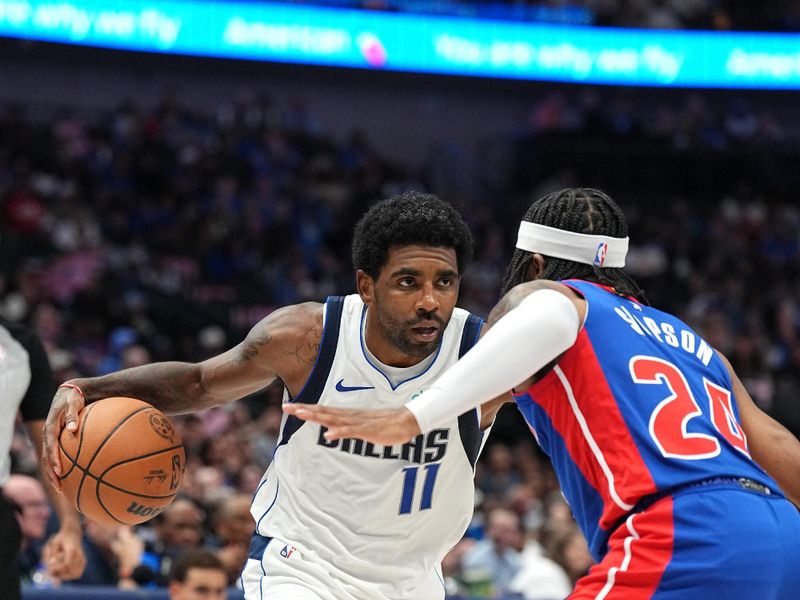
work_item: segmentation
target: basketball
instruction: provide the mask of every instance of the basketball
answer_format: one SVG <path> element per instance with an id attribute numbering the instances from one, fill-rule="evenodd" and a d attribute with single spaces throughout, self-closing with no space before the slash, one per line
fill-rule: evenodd
<path id="1" fill-rule="evenodd" d="M 91 403 L 80 412 L 77 430 L 73 432 L 63 429 L 59 441 L 59 448 L 62 471 L 61 482 L 63 491 L 81 514 L 99 523 L 134 525 L 148 520 L 163 511 L 173 500 L 179 488 L 185 467 L 185 456 L 180 437 L 170 421 L 161 411 L 140 400 L 123 397 L 111 397 Z"/>

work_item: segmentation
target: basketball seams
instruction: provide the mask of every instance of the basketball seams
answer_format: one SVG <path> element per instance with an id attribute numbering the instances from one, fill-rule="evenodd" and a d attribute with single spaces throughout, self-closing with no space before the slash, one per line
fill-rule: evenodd
<path id="1" fill-rule="evenodd" d="M 139 460 L 153 457 L 163 453 L 171 452 L 175 450 L 182 449 L 182 445 L 178 445 L 123 460 L 113 464 L 108 467 L 99 475 L 94 478 L 103 484 L 123 492 L 143 497 L 154 498 L 158 498 L 169 497 L 167 496 L 149 496 L 121 488 L 109 483 L 104 480 L 105 475 L 111 470 L 122 465 Z"/>
<path id="2" fill-rule="evenodd" d="M 79 429 L 74 436 L 59 436 L 58 446 L 65 473 L 58 478 L 64 482 L 65 491 L 79 511 L 100 523 L 134 525 L 148 520 L 165 509 L 174 500 L 185 471 L 185 452 L 179 436 L 168 421 L 154 420 L 153 414 L 166 418 L 160 411 L 136 398 L 116 397 L 97 401 L 104 405 L 95 410 L 97 402 L 87 405 L 79 420 Z M 150 433 L 151 428 L 164 439 L 156 440 L 154 436 L 140 434 Z M 136 491 L 125 488 L 133 486 Z"/>
<path id="3" fill-rule="evenodd" d="M 182 445 L 172 446 L 172 447 L 150 453 L 133 458 L 120 461 L 111 465 L 97 477 L 89 474 L 96 481 L 95 486 L 95 492 L 97 501 L 99 505 L 111 518 L 120 523 L 127 525 L 133 525 L 138 524 L 138 520 L 131 523 L 122 521 L 113 514 L 106 506 L 101 496 L 101 485 L 104 485 L 114 490 L 125 493 L 133 497 L 157 500 L 172 499 L 177 494 L 177 490 L 173 493 L 168 495 L 162 496 L 147 495 L 134 492 L 109 483 L 102 478 L 111 470 L 119 466 L 142 459 L 148 458 L 176 450 L 182 449 Z"/>
<path id="4" fill-rule="evenodd" d="M 133 492 L 101 480 L 91 477 L 96 481 L 98 485 L 104 485 L 116 491 L 122 492 L 132 496 L 153 500 L 162 500 L 174 497 L 177 493 L 168 494 L 163 496 L 142 494 L 141 493 Z"/>
<path id="5" fill-rule="evenodd" d="M 99 484 L 100 482 L 96 480 L 95 487 L 97 499 L 98 503 L 103 510 L 115 521 L 121 524 L 130 526 L 138 523 L 129 523 L 121 520 L 111 513 L 102 501 L 99 496 L 99 492 L 100 488 Z"/>
<path id="6" fill-rule="evenodd" d="M 152 406 L 148 405 L 139 408 L 130 413 L 118 422 L 115 425 L 106 435 L 102 442 L 97 447 L 94 453 L 84 469 L 82 467 L 83 474 L 80 482 L 77 488 L 76 499 L 76 505 L 78 510 L 80 511 L 80 500 L 83 486 L 92 464 L 99 454 L 102 448 L 111 437 L 123 424 L 139 413 L 152 409 Z"/>
<path id="7" fill-rule="evenodd" d="M 114 463 L 105 469 L 99 477 L 100 478 L 113 468 L 129 462 L 133 462 L 133 461 L 151 457 L 162 453 L 184 448 L 182 444 L 178 444 L 170 447 L 157 450 L 149 453 L 138 455 L 135 457 L 125 459 Z"/>

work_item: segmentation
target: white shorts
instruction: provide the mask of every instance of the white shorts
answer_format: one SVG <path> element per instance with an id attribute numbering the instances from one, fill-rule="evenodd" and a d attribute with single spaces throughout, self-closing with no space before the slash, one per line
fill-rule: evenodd
<path id="1" fill-rule="evenodd" d="M 252 549 L 242 574 L 242 585 L 246 600 L 361 600 L 363 596 L 358 589 L 349 589 L 348 585 L 332 577 L 330 567 L 326 568 L 323 562 L 307 559 L 294 546 L 276 539 L 271 539 L 264 550 L 261 560 L 255 557 Z"/>
<path id="2" fill-rule="evenodd" d="M 290 544 L 278 539 L 255 536 L 249 557 L 243 571 L 241 581 L 246 600 L 386 600 L 390 598 L 398 598 L 418 600 L 443 600 L 445 596 L 441 576 L 432 570 L 423 584 L 419 584 L 412 589 L 391 587 L 386 581 L 379 584 L 355 579 L 330 563 L 319 559 L 316 555 L 303 556 L 302 552 Z"/>

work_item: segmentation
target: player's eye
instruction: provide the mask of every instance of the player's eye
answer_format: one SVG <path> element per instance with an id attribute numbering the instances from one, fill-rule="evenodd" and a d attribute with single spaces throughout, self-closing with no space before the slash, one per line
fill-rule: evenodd
<path id="1" fill-rule="evenodd" d="M 444 277 L 446 278 L 441 278 L 439 281 L 439 285 L 442 287 L 451 287 L 456 284 L 455 283 L 455 279 L 451 277 Z"/>
<path id="2" fill-rule="evenodd" d="M 411 277 L 405 277 L 399 280 L 398 281 L 398 285 L 401 287 L 411 287 L 415 285 L 415 279 Z"/>

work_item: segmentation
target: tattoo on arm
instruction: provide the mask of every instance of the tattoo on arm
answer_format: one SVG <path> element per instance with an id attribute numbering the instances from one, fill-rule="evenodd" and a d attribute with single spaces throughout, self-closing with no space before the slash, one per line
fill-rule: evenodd
<path id="1" fill-rule="evenodd" d="M 255 357 L 258 353 L 260 348 L 269 344 L 273 338 L 269 331 L 263 330 L 251 339 L 248 338 L 243 344 L 240 354 L 235 359 L 236 364 L 241 364 L 249 361 Z"/>
<path id="2" fill-rule="evenodd" d="M 306 365 L 313 366 L 315 362 L 321 345 L 322 335 L 322 329 L 316 326 L 310 328 L 306 331 L 305 338 L 301 343 L 297 344 L 294 350 L 286 351 L 282 354 L 287 357 L 294 357 L 297 362 Z"/>

